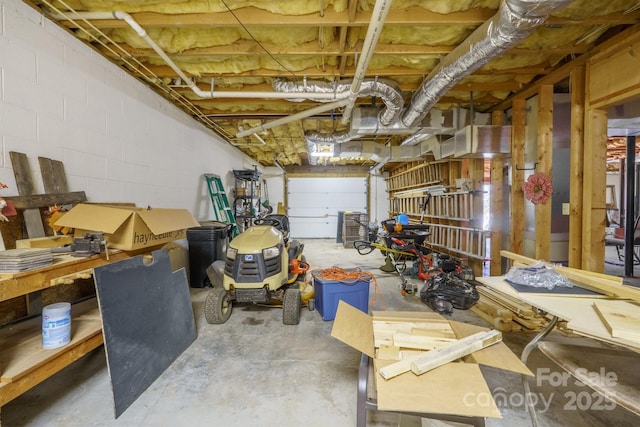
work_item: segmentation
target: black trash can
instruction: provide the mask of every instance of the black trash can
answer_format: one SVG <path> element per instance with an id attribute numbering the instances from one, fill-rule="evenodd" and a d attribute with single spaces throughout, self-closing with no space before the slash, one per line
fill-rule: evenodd
<path id="1" fill-rule="evenodd" d="M 201 288 L 210 286 L 206 270 L 214 261 L 225 259 L 225 243 L 229 228 L 229 225 L 224 223 L 213 223 L 212 225 L 200 226 L 187 229 L 187 238 L 189 249 L 190 286 L 194 288 Z"/>

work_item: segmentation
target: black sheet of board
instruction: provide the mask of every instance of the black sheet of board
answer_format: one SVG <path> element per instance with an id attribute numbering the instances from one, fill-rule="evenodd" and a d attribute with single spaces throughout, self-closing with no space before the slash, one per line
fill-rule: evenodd
<path id="1" fill-rule="evenodd" d="M 184 268 L 172 273 L 167 249 L 152 252 L 153 262 L 147 264 L 141 255 L 94 269 L 94 278 L 103 326 L 104 342 L 114 401 L 116 419 L 120 416 L 171 364 L 196 339 L 196 331 L 188 284 Z"/>
<path id="2" fill-rule="evenodd" d="M 508 280 L 504 280 L 509 284 L 518 292 L 521 293 L 549 294 L 550 295 L 583 295 L 587 296 L 590 295 L 597 296 L 601 294 L 578 286 L 574 284 L 572 287 L 568 287 L 558 286 L 552 289 L 548 289 L 543 287 L 528 286 L 512 282 Z"/>

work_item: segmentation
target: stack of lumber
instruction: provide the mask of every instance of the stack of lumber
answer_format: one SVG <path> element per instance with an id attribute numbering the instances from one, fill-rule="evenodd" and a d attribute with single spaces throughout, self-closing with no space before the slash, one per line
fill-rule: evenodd
<path id="1" fill-rule="evenodd" d="M 496 329 L 502 332 L 536 332 L 541 330 L 547 325 L 547 320 L 536 311 L 533 307 L 514 297 L 487 286 L 477 286 L 478 293 L 480 294 L 480 298 L 476 304 L 470 310 Z"/>
<path id="2" fill-rule="evenodd" d="M 494 330 L 479 332 L 458 340 L 447 319 L 434 320 L 415 322 L 380 320 L 374 320 L 373 324 L 374 340 L 378 359 L 396 361 L 379 369 L 380 376 L 387 380 L 411 370 L 415 375 L 420 375 L 437 367 L 453 361 L 500 341 L 502 337 L 499 331 Z"/>
<path id="3" fill-rule="evenodd" d="M 554 270 L 564 276 L 571 280 L 574 285 L 606 296 L 636 301 L 640 301 L 640 289 L 622 284 L 622 278 L 601 273 L 561 266 L 554 266 Z M 535 264 L 537 260 L 503 250 L 499 253 L 503 256 L 517 263 L 528 265 Z"/>
<path id="4" fill-rule="evenodd" d="M 568 278 L 574 286 L 591 291 L 591 294 L 571 295 L 560 293 L 520 293 L 505 282 L 503 276 L 477 278 L 483 284 L 477 288 L 482 298 L 471 310 L 500 331 L 538 331 L 546 325 L 546 321 L 528 302 L 542 304 L 550 314 L 557 315 L 561 320 L 558 325 L 558 330 L 567 335 L 578 334 L 618 344 L 622 341 L 630 348 L 640 350 L 640 337 L 632 332 L 640 329 L 640 309 L 640 289 L 622 284 L 622 278 L 558 265 L 553 267 L 555 271 Z M 530 265 L 539 261 L 507 251 L 501 251 L 501 255 L 511 261 L 513 266 Z"/>

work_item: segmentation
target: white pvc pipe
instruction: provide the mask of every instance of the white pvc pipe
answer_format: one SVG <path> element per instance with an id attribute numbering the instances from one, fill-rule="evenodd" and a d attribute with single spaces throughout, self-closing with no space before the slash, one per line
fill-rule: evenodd
<path id="1" fill-rule="evenodd" d="M 377 0 L 375 4 L 368 29 L 363 45 L 362 53 L 357 65 L 350 91 L 350 101 L 345 108 L 342 117 L 342 121 L 345 125 L 350 119 L 351 114 L 355 101 L 360 90 L 360 86 L 365 77 L 366 72 L 373 54 L 391 5 L 392 0 Z"/>
<path id="2" fill-rule="evenodd" d="M 298 99 L 302 96 L 298 93 L 266 92 L 212 91 L 204 91 L 199 88 L 194 81 L 183 72 L 152 38 L 150 38 L 144 29 L 135 20 L 131 15 L 125 12 L 117 11 L 112 13 L 108 12 L 75 12 L 78 17 L 90 20 L 95 19 L 117 19 L 122 20 L 128 24 L 165 62 L 186 84 L 195 94 L 201 98 L 210 99 L 224 98 L 273 99 Z M 345 93 L 305 93 L 304 98 L 315 100 L 340 100 L 352 95 L 347 92 Z M 53 15 L 52 18 L 60 20 L 68 20 L 69 18 L 59 15 Z"/>
<path id="3" fill-rule="evenodd" d="M 349 102 L 349 99 L 343 99 L 325 104 L 285 117 L 264 123 L 259 126 L 242 131 L 235 135 L 239 138 L 243 137 L 281 125 L 306 118 L 318 114 L 328 111 L 335 108 L 339 108 L 345 105 Z"/>
<path id="4" fill-rule="evenodd" d="M 344 111 L 342 120 L 344 123 L 348 122 L 361 85 L 363 81 L 375 47 L 390 8 L 391 0 L 377 0 L 372 16 L 371 22 L 363 46 L 363 51 L 358 64 L 350 90 L 338 93 L 334 96 L 340 100 L 331 103 L 316 107 L 306 111 L 265 123 L 259 126 L 238 133 L 235 137 L 241 137 L 284 124 L 298 120 L 336 108 L 346 106 Z M 297 96 L 312 98 L 305 93 Z"/>
<path id="5" fill-rule="evenodd" d="M 266 141 L 257 133 L 252 134 L 260 143 L 261 144 L 243 143 L 235 143 L 232 141 L 228 141 L 234 146 L 251 146 L 266 145 Z M 240 131 L 244 131 L 245 130 L 243 126 L 239 125 L 238 127 Z"/>

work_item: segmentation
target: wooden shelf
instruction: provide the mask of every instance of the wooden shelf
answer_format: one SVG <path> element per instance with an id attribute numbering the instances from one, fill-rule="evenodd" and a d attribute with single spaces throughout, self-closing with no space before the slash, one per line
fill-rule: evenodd
<path id="1" fill-rule="evenodd" d="M 0 274 L 0 301 L 6 300 L 41 290 L 59 284 L 58 279 L 79 273 L 90 273 L 93 268 L 135 256 L 148 253 L 161 247 L 162 245 L 133 251 L 109 251 L 109 260 L 105 253 L 88 257 L 77 257 L 67 254 L 56 255 L 52 265 L 37 269 L 25 271 L 18 273 L 6 273 Z"/>
<path id="2" fill-rule="evenodd" d="M 96 299 L 93 299 L 72 305 L 71 342 L 64 347 L 46 350 L 42 348 L 42 322 L 40 316 L 3 327 L 0 332 L 0 407 L 7 403 L 103 344 L 102 325 Z M 56 255 L 53 265 L 17 273 L 8 273 L 0 274 L 0 301 L 22 296 L 57 285 L 71 282 L 78 277 L 90 277 L 93 273 L 93 268 L 132 257 L 147 254 L 164 246 L 159 245 L 134 251 L 109 251 L 109 257 L 104 253 L 88 257 L 75 257 L 69 254 Z"/>
<path id="3" fill-rule="evenodd" d="M 71 342 L 65 346 L 55 349 L 46 350 L 42 348 L 42 325 L 40 317 L 34 318 L 0 330 L 0 340 L 4 343 L 0 352 L 0 406 L 5 404 L 92 350 L 103 344 L 102 326 L 96 300 L 92 299 L 72 306 Z"/>

